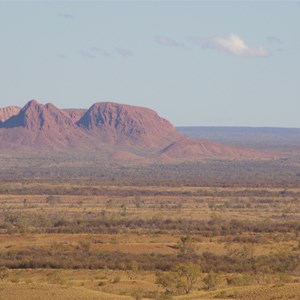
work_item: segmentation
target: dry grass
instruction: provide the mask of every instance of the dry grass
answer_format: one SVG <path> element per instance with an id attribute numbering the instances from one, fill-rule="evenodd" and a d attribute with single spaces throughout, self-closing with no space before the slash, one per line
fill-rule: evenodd
<path id="1" fill-rule="evenodd" d="M 9 279 L 0 284 L 0 300 L 17 300 L 48 299 L 52 300 L 67 299 L 89 299 L 110 300 L 134 299 L 133 292 L 139 289 L 146 293 L 151 291 L 162 290 L 154 283 L 155 277 L 152 272 L 140 272 L 135 275 L 134 279 L 129 279 L 125 271 L 98 270 L 11 270 Z M 215 289 L 211 291 L 201 290 L 195 290 L 188 295 L 176 296 L 173 298 L 178 300 L 215 299 L 265 300 L 286 299 L 300 300 L 300 283 L 288 283 L 278 282 L 274 284 L 268 284 L 237 287 L 228 287 L 221 281 L 220 285 Z M 119 277 L 120 281 L 114 283 L 115 277 Z M 196 287 L 201 288 L 201 280 Z M 146 297 L 142 299 L 153 299 L 150 297 Z"/>
<path id="2" fill-rule="evenodd" d="M 85 300 L 125 300 L 133 298 L 128 296 L 114 295 L 109 294 L 103 292 L 95 291 L 80 287 L 75 287 L 63 286 L 44 284 L 38 284 L 35 283 L 31 284 L 5 284 L 0 286 L 0 300 L 45 300 L 43 299 L 51 300 L 59 300 L 57 299 L 72 300 L 76 299 Z"/>
<path id="3" fill-rule="evenodd" d="M 86 233 L 47 233 L 47 227 L 26 226 L 26 222 L 35 216 L 44 216 L 49 221 L 54 216 L 61 216 L 68 222 L 97 220 L 105 217 L 108 222 L 138 220 L 170 220 L 177 224 L 189 221 L 221 222 L 234 219 L 243 221 L 280 224 L 298 223 L 300 218 L 300 208 L 299 201 L 300 189 L 252 188 L 213 188 L 191 187 L 161 187 L 97 186 L 89 187 L 96 191 L 99 195 L 87 195 L 85 187 L 68 184 L 57 184 L 57 191 L 64 190 L 71 194 L 73 188 L 85 190 L 81 196 L 57 192 L 51 202 L 48 194 L 35 194 L 21 193 L 22 189 L 33 191 L 37 189 L 53 191 L 55 186 L 44 182 L 42 187 L 34 183 L 25 185 L 17 183 L 13 188 L 20 191 L 16 194 L 0 194 L 0 220 L 4 225 L 9 214 L 19 214 L 25 218 L 24 231 L 19 233 L 14 232 L 19 226 L 0 227 L 0 254 L 35 248 L 40 248 L 50 252 L 53 247 L 64 249 L 70 253 L 82 244 L 88 244 L 90 253 L 124 253 L 133 255 L 148 254 L 177 256 L 178 250 L 176 246 L 182 235 L 190 234 L 185 228 L 171 230 L 147 229 L 139 227 L 132 228 L 120 225 L 115 233 L 88 232 L 90 228 L 86 227 Z M 151 292 L 163 290 L 155 282 L 155 272 L 141 270 L 131 275 L 123 270 L 70 270 L 32 269 L 20 270 L 16 269 L 9 272 L 9 277 L 0 284 L 0 300 L 39 299 L 134 299 L 131 295 L 139 288 L 150 297 Z M 295 232 L 241 232 L 233 234 L 229 233 L 222 235 L 219 232 L 207 235 L 194 233 L 192 235 L 195 253 L 199 255 L 208 252 L 218 255 L 225 255 L 246 245 L 254 248 L 253 256 L 268 255 L 273 252 L 296 252 L 299 246 L 299 235 Z M 215 290 L 204 290 L 201 280 L 206 274 L 202 274 L 198 284 L 190 295 L 177 296 L 173 299 L 240 299 L 251 300 L 300 299 L 300 283 L 290 283 L 299 279 L 299 269 L 297 273 L 285 274 L 290 277 L 288 281 L 279 280 L 280 275 L 260 274 L 259 281 L 250 283 L 246 286 L 230 286 L 226 284 L 225 275 L 221 273 L 222 281 Z M 241 242 L 236 238 L 254 239 L 254 242 Z"/>

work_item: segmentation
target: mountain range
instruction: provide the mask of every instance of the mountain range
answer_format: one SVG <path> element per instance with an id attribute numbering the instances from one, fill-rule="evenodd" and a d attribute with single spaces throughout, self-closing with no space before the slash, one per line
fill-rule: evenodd
<path id="1" fill-rule="evenodd" d="M 197 161 L 205 159 L 245 159 L 249 160 L 266 159 L 272 159 L 277 157 L 273 154 L 246 148 L 229 146 L 205 140 L 193 139 L 182 134 L 168 121 L 161 117 L 154 111 L 147 108 L 109 102 L 99 102 L 94 104 L 88 109 L 60 109 L 50 103 L 43 105 L 34 100 L 30 100 L 23 108 L 13 106 L 0 109 L 0 151 L 86 151 L 91 152 L 95 151 L 105 153 L 108 159 L 115 161 L 164 162 L 168 163 L 190 161 Z"/>

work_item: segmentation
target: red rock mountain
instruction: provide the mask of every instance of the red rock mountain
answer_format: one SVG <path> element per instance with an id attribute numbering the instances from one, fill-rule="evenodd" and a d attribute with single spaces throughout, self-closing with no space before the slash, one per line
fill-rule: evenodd
<path id="1" fill-rule="evenodd" d="M 108 102 L 96 103 L 87 110 L 69 109 L 62 110 L 51 104 L 42 105 L 33 100 L 26 104 L 23 108 L 0 124 L 0 149 L 5 150 L 56 150 L 71 149 L 75 151 L 97 151 L 105 154 L 108 160 L 116 161 L 145 162 L 172 162 L 195 161 L 205 159 L 258 159 L 273 158 L 274 156 L 253 150 L 227 146 L 203 140 L 199 140 L 186 137 L 179 133 L 171 123 L 160 117 L 155 111 L 145 108 Z"/>
<path id="2" fill-rule="evenodd" d="M 16 106 L 8 106 L 10 107 L 0 108 L 0 124 L 2 123 L 11 117 L 18 114 L 21 108 L 20 108 Z"/>
<path id="3" fill-rule="evenodd" d="M 2 124 L 4 128 L 10 128 L 21 127 L 29 129 L 33 131 L 58 131 L 66 130 L 70 128 L 75 128 L 74 124 L 71 119 L 64 114 L 61 110 L 57 108 L 52 104 L 48 104 L 44 105 L 40 104 L 34 100 L 31 100 L 21 109 L 17 115 L 13 116 Z"/>
<path id="4" fill-rule="evenodd" d="M 89 138 L 85 136 L 84 132 L 80 130 L 74 123 L 71 118 L 67 116 L 64 112 L 59 109 L 52 104 L 48 104 L 44 105 L 40 104 L 34 100 L 31 100 L 21 109 L 17 115 L 13 116 L 0 125 L 0 136 L 1 140 L 0 144 L 0 148 L 12 148 L 17 149 L 22 147 L 36 149 L 49 149 L 73 147 L 78 147 Z"/>
<path id="5" fill-rule="evenodd" d="M 175 127 L 168 121 L 158 116 L 156 112 L 147 108 L 125 105 L 108 102 L 102 103 L 95 103 L 83 116 L 76 124 L 87 132 L 91 133 L 97 137 L 100 142 L 126 146 L 133 145 L 138 148 L 150 147 L 155 149 L 166 146 L 182 137 L 182 135 L 176 131 Z"/>

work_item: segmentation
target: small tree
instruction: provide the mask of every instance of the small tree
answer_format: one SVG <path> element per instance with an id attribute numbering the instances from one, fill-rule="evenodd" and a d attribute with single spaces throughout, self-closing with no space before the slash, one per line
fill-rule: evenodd
<path id="1" fill-rule="evenodd" d="M 206 277 L 203 280 L 203 281 L 206 285 L 207 289 L 212 290 L 210 289 L 215 289 L 219 283 L 219 277 L 217 273 L 209 272 L 211 273 L 208 273 Z"/>
<path id="2" fill-rule="evenodd" d="M 196 283 L 201 271 L 199 265 L 190 262 L 188 263 L 184 263 L 177 266 L 173 271 L 169 272 L 157 272 L 157 278 L 156 283 L 160 285 L 164 288 L 166 293 L 173 294 L 188 294 L 193 288 Z"/>
<path id="3" fill-rule="evenodd" d="M 201 271 L 200 266 L 191 262 L 188 263 L 182 264 L 180 264 L 176 269 L 176 271 L 180 278 L 179 284 L 178 288 L 187 294 L 190 292 L 196 283 Z"/>

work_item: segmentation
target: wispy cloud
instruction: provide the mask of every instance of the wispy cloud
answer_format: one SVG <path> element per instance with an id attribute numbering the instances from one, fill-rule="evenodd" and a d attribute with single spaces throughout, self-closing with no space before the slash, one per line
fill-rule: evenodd
<path id="1" fill-rule="evenodd" d="M 90 52 L 82 50 L 78 52 L 80 53 L 79 54 L 83 57 L 91 59 L 95 59 L 96 57 L 95 55 Z"/>
<path id="2" fill-rule="evenodd" d="M 156 37 L 155 38 L 155 42 L 161 46 L 170 47 L 179 47 L 184 45 L 185 44 L 176 41 L 172 39 L 167 37 L 158 36 Z"/>
<path id="3" fill-rule="evenodd" d="M 282 45 L 283 44 L 282 40 L 275 36 L 270 36 L 266 37 L 267 41 L 270 43 L 274 44 L 278 44 Z"/>
<path id="4" fill-rule="evenodd" d="M 66 59 L 67 57 L 68 56 L 63 53 L 58 53 L 56 56 L 61 59 Z"/>
<path id="5" fill-rule="evenodd" d="M 62 13 L 58 15 L 61 17 L 67 19 L 72 19 L 73 17 L 74 16 L 70 13 Z"/>
<path id="6" fill-rule="evenodd" d="M 85 50 L 80 50 L 79 53 L 82 57 L 90 59 L 95 59 L 100 57 L 101 56 L 105 58 L 115 57 L 120 56 L 123 58 L 128 58 L 134 56 L 134 52 L 130 49 L 126 48 L 117 47 L 113 49 L 107 50 L 103 48 L 99 47 L 92 47 L 92 48 Z"/>
<path id="7" fill-rule="evenodd" d="M 269 42 L 269 46 L 273 49 L 271 50 L 276 51 L 280 52 L 284 51 L 284 45 L 283 41 L 279 38 L 275 36 L 269 36 L 265 38 Z"/>
<path id="8" fill-rule="evenodd" d="M 118 54 L 124 58 L 127 58 L 133 56 L 134 54 L 132 50 L 125 48 L 116 48 L 115 50 L 117 54 Z"/>
<path id="9" fill-rule="evenodd" d="M 249 47 L 240 37 L 234 34 L 230 34 L 229 36 L 225 37 L 215 37 L 204 39 L 201 42 L 202 47 L 207 48 L 216 49 L 223 52 L 236 56 L 245 57 L 266 57 L 270 55 L 270 53 L 267 49 L 262 46 L 253 47 Z"/>
<path id="10" fill-rule="evenodd" d="M 111 57 L 111 53 L 110 53 L 106 50 L 102 48 L 96 47 L 94 47 L 90 50 L 93 52 L 105 57 Z"/>

